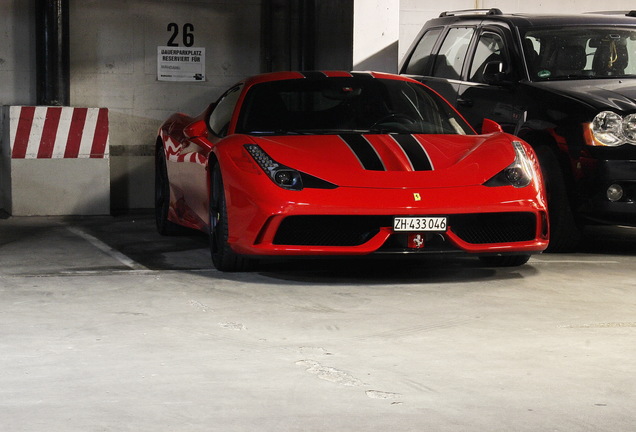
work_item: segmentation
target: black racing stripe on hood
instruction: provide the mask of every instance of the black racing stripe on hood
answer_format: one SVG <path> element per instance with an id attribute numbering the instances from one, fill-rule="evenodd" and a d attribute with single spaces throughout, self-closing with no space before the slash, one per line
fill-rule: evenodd
<path id="1" fill-rule="evenodd" d="M 361 134 L 344 134 L 339 136 L 350 148 L 365 169 L 377 171 L 384 171 L 386 170 L 380 158 L 370 143 Z"/>
<path id="2" fill-rule="evenodd" d="M 391 134 L 392 138 L 397 142 L 404 151 L 411 163 L 415 171 L 426 171 L 433 170 L 433 167 L 429 157 L 424 148 L 412 135 L 406 134 Z"/>

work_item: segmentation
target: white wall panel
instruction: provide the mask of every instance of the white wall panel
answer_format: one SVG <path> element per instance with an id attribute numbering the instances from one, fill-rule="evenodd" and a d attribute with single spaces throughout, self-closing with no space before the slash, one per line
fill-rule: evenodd
<path id="1" fill-rule="evenodd" d="M 374 70 L 397 73 L 397 66 L 394 61 L 398 54 L 399 24 L 399 12 L 400 0 L 355 0 L 354 8 L 353 68 L 357 70 Z"/>

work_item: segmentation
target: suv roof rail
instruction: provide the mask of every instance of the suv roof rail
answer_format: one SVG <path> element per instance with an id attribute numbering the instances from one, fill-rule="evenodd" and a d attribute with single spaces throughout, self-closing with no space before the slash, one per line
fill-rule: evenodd
<path id="1" fill-rule="evenodd" d="M 605 11 L 585 12 L 588 14 L 595 14 L 614 15 L 624 15 L 630 17 L 636 17 L 636 10 L 632 10 L 628 11 Z"/>
<path id="2" fill-rule="evenodd" d="M 470 9 L 450 11 L 446 11 L 441 13 L 439 17 L 443 17 L 461 15 L 479 14 L 490 15 L 503 15 L 502 11 L 497 8 L 491 8 L 489 9 Z"/>

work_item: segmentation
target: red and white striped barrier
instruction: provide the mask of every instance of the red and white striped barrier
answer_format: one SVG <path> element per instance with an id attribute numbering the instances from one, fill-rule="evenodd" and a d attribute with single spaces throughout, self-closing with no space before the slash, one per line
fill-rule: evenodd
<path id="1" fill-rule="evenodd" d="M 14 159 L 78 158 L 109 158 L 109 131 L 108 108 L 85 108 L 33 106 L 10 106 L 10 134 L 11 156 Z"/>

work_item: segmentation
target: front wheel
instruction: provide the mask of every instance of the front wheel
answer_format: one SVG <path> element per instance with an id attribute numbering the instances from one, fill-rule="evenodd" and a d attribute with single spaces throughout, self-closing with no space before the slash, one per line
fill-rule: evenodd
<path id="1" fill-rule="evenodd" d="M 154 211 L 157 231 L 162 235 L 175 235 L 180 233 L 180 226 L 172 222 L 168 219 L 168 215 L 170 203 L 170 188 L 165 157 L 164 152 L 162 147 L 158 147 L 155 156 L 155 178 Z"/>
<path id="2" fill-rule="evenodd" d="M 213 170 L 211 178 L 209 208 L 209 239 L 212 262 L 218 270 L 226 272 L 246 271 L 250 266 L 251 260 L 233 251 L 228 242 L 228 217 L 227 206 L 223 182 L 219 166 L 216 164 Z"/>

